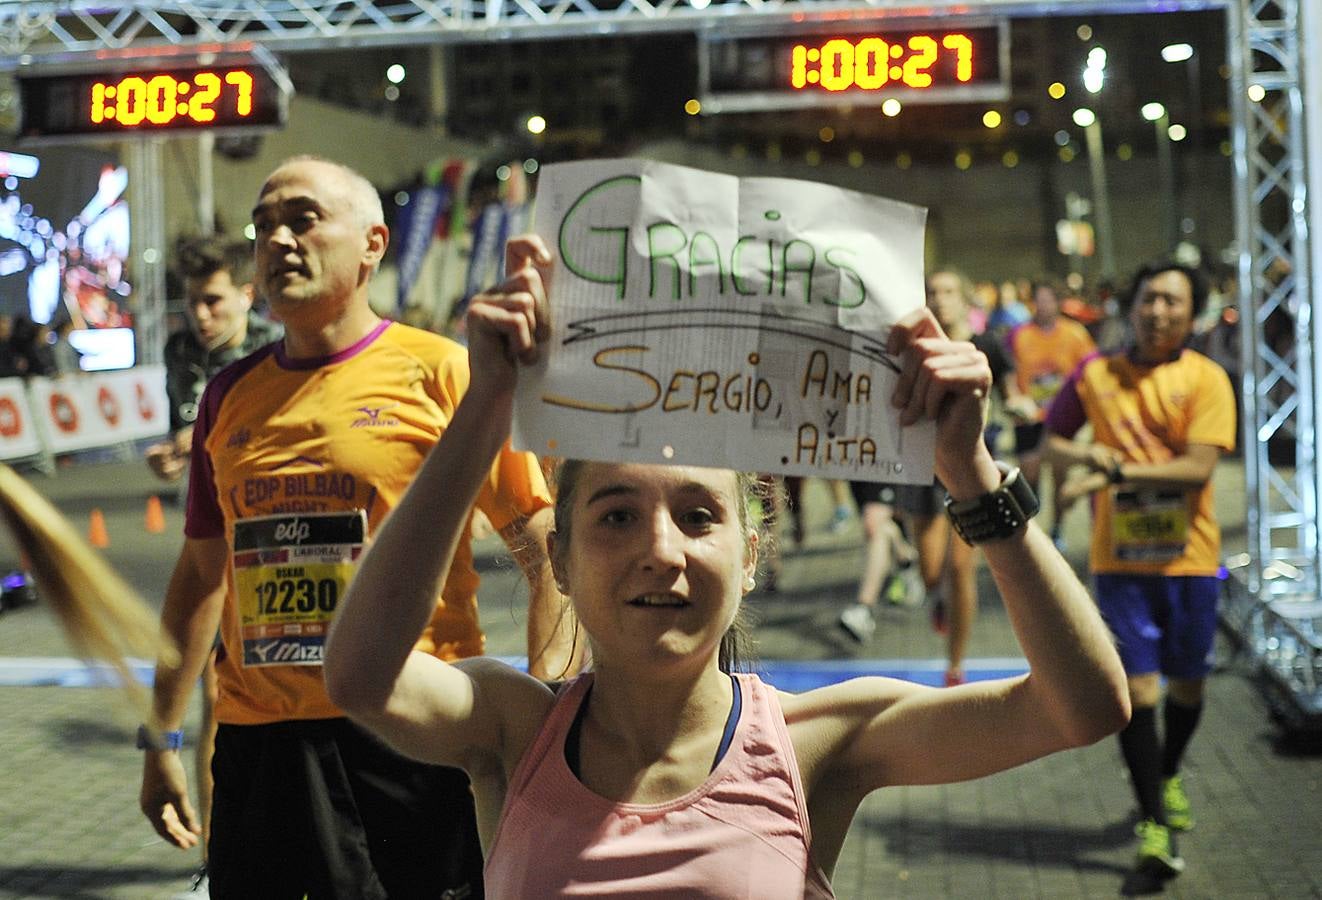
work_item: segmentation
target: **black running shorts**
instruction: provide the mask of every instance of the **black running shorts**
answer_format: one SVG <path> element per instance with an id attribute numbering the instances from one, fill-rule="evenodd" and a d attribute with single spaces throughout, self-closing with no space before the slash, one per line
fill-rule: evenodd
<path id="1" fill-rule="evenodd" d="M 470 785 L 464 771 L 407 760 L 346 718 L 249 725 L 219 725 L 213 762 L 215 785 L 208 862 L 211 896 L 220 900 L 302 900 L 410 900 L 414 898 L 481 898 L 482 857 Z"/>

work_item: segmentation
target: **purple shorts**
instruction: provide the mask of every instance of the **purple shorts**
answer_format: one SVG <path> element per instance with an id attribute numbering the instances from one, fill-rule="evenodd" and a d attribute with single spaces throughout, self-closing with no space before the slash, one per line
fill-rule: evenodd
<path id="1" fill-rule="evenodd" d="M 1176 678 L 1202 679 L 1211 671 L 1220 585 L 1215 576 L 1177 576 L 1096 574 L 1095 587 L 1099 610 L 1116 639 L 1118 651 L 1127 674 L 1133 676 L 1157 673 Z"/>

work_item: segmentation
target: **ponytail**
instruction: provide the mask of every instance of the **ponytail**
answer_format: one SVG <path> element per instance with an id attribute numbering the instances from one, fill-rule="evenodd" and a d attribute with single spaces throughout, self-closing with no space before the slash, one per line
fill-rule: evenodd
<path id="1" fill-rule="evenodd" d="M 0 510 L 36 583 L 40 597 L 48 603 L 76 651 L 83 659 L 104 661 L 118 673 L 133 702 L 147 711 L 148 693 L 135 681 L 127 661 L 128 656 L 139 656 L 177 665 L 179 652 L 161 635 L 158 616 L 141 601 L 135 592 L 98 552 L 89 546 L 57 509 L 11 468 L 0 463 Z"/>

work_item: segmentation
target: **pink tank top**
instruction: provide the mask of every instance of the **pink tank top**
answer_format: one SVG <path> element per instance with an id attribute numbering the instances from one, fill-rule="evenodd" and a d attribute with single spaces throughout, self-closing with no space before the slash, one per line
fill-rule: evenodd
<path id="1" fill-rule="evenodd" d="M 748 898 L 752 900 L 797 900 L 835 897 L 826 877 L 810 859 L 811 833 L 798 767 L 776 692 L 754 675 L 736 675 L 743 706 L 730 748 L 704 783 L 675 801 L 652 805 L 611 802 L 590 791 L 570 772 L 564 753 L 566 734 L 592 682 L 590 672 L 567 684 L 513 776 L 485 870 L 486 895 L 494 900 L 561 897 L 660 898 Z"/>

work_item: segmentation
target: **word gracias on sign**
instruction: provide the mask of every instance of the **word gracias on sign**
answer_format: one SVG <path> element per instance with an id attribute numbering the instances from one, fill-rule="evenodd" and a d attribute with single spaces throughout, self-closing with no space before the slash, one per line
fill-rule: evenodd
<path id="1" fill-rule="evenodd" d="M 654 299 L 668 285 L 671 300 L 712 295 L 699 289 L 710 280 L 717 296 L 787 298 L 792 279 L 800 283 L 805 304 L 819 303 L 840 308 L 857 308 L 869 297 L 863 280 L 851 263 L 856 251 L 840 245 L 821 247 L 797 237 L 782 242 L 773 236 L 741 235 L 726 247 L 706 230 L 691 231 L 672 221 L 657 221 L 646 226 L 647 299 Z M 623 174 L 589 187 L 569 207 L 559 227 L 558 249 L 565 268 L 584 281 L 615 286 L 617 299 L 624 299 L 629 292 L 632 225 L 620 223 L 603 223 L 591 215 L 596 208 L 591 202 L 612 189 L 641 183 L 641 176 Z M 587 257 L 613 261 L 609 266 L 594 267 L 585 261 Z M 782 215 L 774 209 L 764 212 L 766 221 L 778 222 Z"/>

